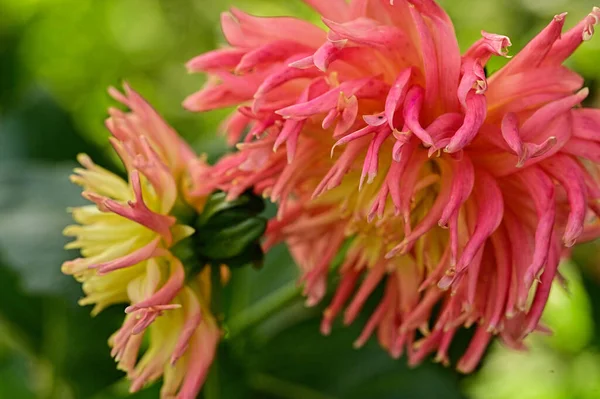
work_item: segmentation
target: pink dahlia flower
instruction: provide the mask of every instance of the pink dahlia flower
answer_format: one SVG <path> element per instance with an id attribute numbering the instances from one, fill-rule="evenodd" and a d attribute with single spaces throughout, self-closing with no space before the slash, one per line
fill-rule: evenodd
<path id="1" fill-rule="evenodd" d="M 196 397 L 211 365 L 220 336 L 220 331 L 210 309 L 211 289 L 210 266 L 190 276 L 174 250 L 177 245 L 182 245 L 195 231 L 182 216 L 189 214 L 188 192 L 190 171 L 203 168 L 191 150 L 148 104 L 126 85 L 125 95 L 111 88 L 111 95 L 132 110 L 127 113 L 112 108 L 106 124 L 112 134 L 111 143 L 125 165 L 129 178 L 125 180 L 93 163 L 89 157 L 82 155 L 78 158 L 83 167 L 75 170 L 72 181 L 84 188 L 83 196 L 94 204 L 72 209 L 73 217 L 78 224 L 67 227 L 63 234 L 77 238 L 66 247 L 80 250 L 82 257 L 63 263 L 62 270 L 82 283 L 86 296 L 80 301 L 80 305 L 95 305 L 91 314 L 96 314 L 106 307 L 114 304 L 127 303 L 125 322 L 109 341 L 119 368 L 127 373 L 133 392 L 163 376 L 164 381 L 160 397 L 186 399 Z M 148 347 L 141 351 L 143 338 L 148 339 Z"/>
<path id="2" fill-rule="evenodd" d="M 473 371 L 493 335 L 512 348 L 523 348 L 523 338 L 536 329 L 543 330 L 539 323 L 564 248 L 598 236 L 600 137 L 600 111 L 579 106 L 588 94 L 581 77 L 561 64 L 583 41 L 590 38 L 600 15 L 597 7 L 573 28 L 562 34 L 565 14 L 559 15 L 504 67 L 488 78 L 484 69 L 491 56 L 507 57 L 508 37 L 487 32 L 461 56 L 451 20 L 433 0 L 306 0 L 322 17 L 326 29 L 292 18 L 258 18 L 234 9 L 222 15 L 222 30 L 230 46 L 195 57 L 188 64 L 189 71 L 209 73 L 205 87 L 185 100 L 184 106 L 193 111 L 238 106 L 222 127 L 231 143 L 239 142 L 238 151 L 221 160 L 206 178 L 207 184 L 227 191 L 232 199 L 251 187 L 279 204 L 278 218 L 270 223 L 268 245 L 286 240 L 301 270 L 304 291 L 311 306 L 323 298 L 334 258 L 344 248 L 344 263 L 335 270 L 340 276 L 334 298 L 323 314 L 322 332 L 328 334 L 335 316 L 343 310 L 343 323 L 352 323 L 377 285 L 384 284 L 384 295 L 355 344 L 360 347 L 375 330 L 380 344 L 396 357 L 406 352 L 411 365 L 436 352 L 436 360 L 448 363 L 448 349 L 458 329 L 477 325 L 473 339 L 457 366 L 463 373 Z"/>

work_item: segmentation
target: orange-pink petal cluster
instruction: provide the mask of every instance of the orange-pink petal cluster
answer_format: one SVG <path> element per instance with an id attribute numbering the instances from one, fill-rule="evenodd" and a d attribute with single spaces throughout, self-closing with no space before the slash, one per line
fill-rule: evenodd
<path id="1" fill-rule="evenodd" d="M 322 17 L 325 29 L 292 17 L 258 18 L 234 9 L 222 15 L 222 28 L 229 47 L 201 55 L 188 62 L 189 71 L 208 73 L 206 86 L 186 99 L 183 105 L 193 112 L 237 106 L 222 127 L 230 142 L 240 150 L 225 157 L 204 178 L 207 186 L 225 190 L 233 198 L 251 188 L 279 204 L 278 218 L 269 224 L 267 247 L 282 240 L 288 244 L 300 268 L 309 305 L 318 303 L 325 295 L 335 256 L 343 250 L 345 259 L 335 272 L 341 277 L 334 296 L 323 317 L 322 331 L 328 334 L 335 316 L 343 311 L 343 322 L 352 323 L 377 287 L 383 285 L 383 296 L 356 343 L 360 347 L 373 332 L 392 355 L 406 354 L 413 365 L 434 352 L 438 361 L 448 363 L 448 349 L 458 329 L 476 326 L 474 337 L 457 366 L 464 373 L 474 369 L 493 335 L 511 347 L 523 348 L 523 338 L 537 329 L 564 247 L 598 236 L 600 137 L 600 111 L 580 106 L 589 93 L 579 75 L 562 64 L 584 40 L 590 39 L 600 14 L 597 8 L 570 30 L 563 33 L 564 13 L 559 15 L 500 70 L 487 77 L 485 66 L 491 56 L 506 57 L 511 43 L 507 36 L 483 32 L 481 38 L 461 56 L 451 20 L 433 0 L 306 0 Z"/>

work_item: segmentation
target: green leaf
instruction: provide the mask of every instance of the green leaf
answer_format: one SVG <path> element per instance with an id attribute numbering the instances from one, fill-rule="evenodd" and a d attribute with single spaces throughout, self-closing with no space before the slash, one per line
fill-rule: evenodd
<path id="1" fill-rule="evenodd" d="M 14 104 L 3 117 L 0 126 L 0 164 L 28 160 L 32 160 L 55 163 L 65 161 L 72 162 L 78 153 L 85 152 L 92 157 L 99 163 L 107 167 L 113 166 L 112 162 L 96 147 L 82 139 L 75 127 L 70 115 L 58 105 L 46 91 L 41 89 L 30 89 L 23 96 L 23 101 Z M 52 167 L 53 163 L 47 166 Z"/>
<path id="2" fill-rule="evenodd" d="M 244 215 L 247 217 L 255 216 L 262 212 L 265 207 L 263 199 L 250 192 L 245 193 L 232 200 L 227 200 L 227 194 L 219 191 L 212 194 L 208 199 L 201 214 L 197 220 L 196 225 L 200 230 L 207 229 L 216 229 L 221 226 L 227 226 L 234 222 L 240 221 L 240 216 Z"/>
<path id="3" fill-rule="evenodd" d="M 26 357 L 13 352 L 7 352 L 0 354 L 0 398 L 34 399 L 36 397 L 33 392 L 29 380 L 29 366 Z"/>
<path id="4" fill-rule="evenodd" d="M 235 257 L 241 254 L 243 250 L 259 240 L 266 229 L 266 220 L 259 217 L 253 217 L 230 227 L 222 228 L 214 233 L 209 237 L 203 235 L 198 238 L 198 253 L 210 259 L 223 260 Z"/>
<path id="5" fill-rule="evenodd" d="M 88 308 L 79 307 L 76 300 L 82 295 L 80 285 L 72 278 L 61 273 L 59 264 L 78 255 L 64 250 L 63 246 L 67 241 L 61 234 L 62 229 L 71 221 L 66 207 L 83 203 L 78 187 L 68 182 L 68 176 L 73 165 L 21 164 L 4 167 L 0 170 L 0 185 L 9 189 L 0 191 L 0 254 L 6 267 L 0 267 L 0 279 L 2 286 L 0 293 L 0 318 L 15 332 L 29 356 L 34 356 L 36 366 L 35 373 L 41 372 L 46 376 L 40 389 L 52 398 L 69 398 L 60 393 L 66 389 L 77 398 L 86 398 L 122 378 L 122 373 L 116 370 L 107 343 L 108 338 L 119 326 L 123 318 L 123 309 L 112 308 L 95 318 L 90 317 Z"/>
<path id="6" fill-rule="evenodd" d="M 412 371 L 406 365 L 406 359 L 393 360 L 373 339 L 361 350 L 352 350 L 352 343 L 360 332 L 361 324 L 357 323 L 352 327 L 335 329 L 329 337 L 322 336 L 319 332 L 320 313 L 282 331 L 263 344 L 254 348 L 252 354 L 245 354 L 246 359 L 254 359 L 250 367 L 250 386 L 268 394 L 272 388 L 279 392 L 282 380 L 290 383 L 288 398 L 300 398 L 302 393 L 293 387 L 303 387 L 319 393 L 315 398 L 324 397 L 356 399 L 367 398 L 404 398 L 425 399 L 436 397 L 438 392 L 445 392 L 444 398 L 462 398 L 458 388 L 458 376 L 453 371 L 428 362 Z M 280 383 L 272 387 L 264 384 L 264 379 L 261 375 L 268 375 Z M 258 377 L 263 384 L 258 384 L 254 379 Z"/>
<path id="7" fill-rule="evenodd" d="M 89 309 L 78 306 L 75 301 L 54 295 L 32 295 L 25 292 L 20 288 L 20 282 L 15 273 L 4 267 L 0 267 L 0 281 L 6 284 L 0 292 L 0 323 L 10 335 L 0 329 L 0 336 L 13 337 L 9 341 L 10 348 L 29 357 L 35 366 L 32 374 L 40 373 L 47 374 L 45 381 L 38 389 L 47 392 L 52 392 L 59 387 L 66 387 L 78 398 L 89 397 L 122 377 L 122 373 L 115 369 L 114 362 L 110 357 L 107 339 L 119 326 L 123 318 L 123 309 L 112 307 L 93 319 L 89 314 Z M 74 286 L 79 285 L 73 281 Z"/>
<path id="8" fill-rule="evenodd" d="M 374 338 L 360 350 L 353 349 L 352 343 L 358 336 L 368 317 L 368 309 L 351 327 L 335 326 L 330 337 L 322 336 L 319 331 L 320 319 L 324 306 L 330 298 L 326 298 L 321 306 L 305 308 L 296 280 L 297 270 L 285 248 L 280 246 L 275 248 L 267 254 L 264 268 L 259 271 L 250 269 L 234 270 L 230 286 L 224 288 L 229 301 L 229 311 L 225 323 L 226 334 L 219 356 L 219 376 L 221 397 L 236 397 L 268 399 L 383 399 L 387 398 L 426 399 L 432 398 L 463 399 L 459 386 L 460 376 L 451 369 L 426 361 L 422 366 L 412 369 L 407 366 L 405 358 L 394 360 L 379 346 Z M 222 391 L 236 387 L 235 396 L 226 396 Z M 376 295 L 368 306 L 373 308 L 377 300 Z"/>
<path id="9" fill-rule="evenodd" d="M 62 229 L 72 221 L 67 211 L 67 207 L 83 203 L 79 188 L 69 182 L 68 176 L 73 165 L 16 164 L 0 168 L 0 186 L 4 188 L 0 192 L 0 251 L 6 264 L 14 269 L 20 276 L 26 290 L 37 293 L 59 293 L 74 299 L 79 295 L 79 290 L 73 290 L 70 277 L 64 276 L 60 270 L 61 262 L 78 255 L 63 249 L 67 239 L 61 235 Z"/>

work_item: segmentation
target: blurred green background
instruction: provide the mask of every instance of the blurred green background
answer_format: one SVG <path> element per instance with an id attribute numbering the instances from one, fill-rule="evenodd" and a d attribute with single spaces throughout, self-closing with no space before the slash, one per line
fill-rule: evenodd
<path id="1" fill-rule="evenodd" d="M 125 79 L 148 99 L 197 150 L 215 157 L 227 148 L 215 132 L 223 113 L 190 114 L 182 110 L 180 102 L 201 85 L 203 77 L 187 75 L 183 64 L 194 55 L 216 47 L 222 40 L 218 24 L 218 14 L 232 4 L 258 15 L 293 14 L 316 20 L 316 16 L 299 0 L 254 0 L 220 1 L 198 0 L 0 0 L 0 398 L 103 399 L 127 397 L 127 386 L 121 373 L 115 370 L 106 341 L 122 320 L 123 308 L 112 308 L 93 318 L 75 303 L 81 294 L 79 284 L 60 274 L 60 262 L 76 255 L 61 249 L 66 240 L 59 233 L 70 220 L 65 207 L 82 203 L 78 188 L 70 185 L 67 178 L 77 152 L 88 152 L 97 162 L 116 170 L 119 166 L 108 149 L 107 132 L 103 126 L 107 106 L 112 104 L 105 91 L 109 85 L 119 86 Z M 570 280 L 569 292 L 555 286 L 544 320 L 556 331 L 553 337 L 530 337 L 530 353 L 514 353 L 494 345 L 478 372 L 466 377 L 431 362 L 410 371 L 403 360 L 393 361 L 373 341 L 357 352 L 351 345 L 360 330 L 360 321 L 350 328 L 337 327 L 329 338 L 318 335 L 320 308 L 307 309 L 295 292 L 295 269 L 287 253 L 280 247 L 269 256 L 265 269 L 237 271 L 226 291 L 228 321 L 218 363 L 219 384 L 204 395 L 208 398 L 358 399 L 403 398 L 542 399 L 600 399 L 600 298 L 597 243 L 576 249 L 573 262 L 561 267 Z M 568 27 L 585 16 L 594 4 L 587 0 L 446 0 L 442 2 L 454 21 L 462 49 L 478 38 L 480 29 L 512 37 L 512 55 L 555 14 L 569 10 Z M 590 102 L 596 104 L 600 39 L 596 37 L 581 48 L 568 64 L 584 75 L 592 91 Z M 132 397 L 157 398 L 157 385 Z M 497 69 L 503 61 L 495 60 L 490 69 Z"/>

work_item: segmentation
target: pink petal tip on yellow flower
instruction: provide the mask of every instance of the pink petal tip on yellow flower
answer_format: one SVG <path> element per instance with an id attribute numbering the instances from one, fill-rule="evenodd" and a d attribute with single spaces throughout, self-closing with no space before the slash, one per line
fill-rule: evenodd
<path id="1" fill-rule="evenodd" d="M 191 175 L 205 167 L 188 146 L 137 93 L 126 85 L 124 93 L 111 88 L 109 94 L 129 108 L 128 112 L 112 108 L 106 125 L 112 134 L 111 143 L 125 166 L 127 180 L 97 165 L 85 154 L 78 157 L 83 168 L 77 168 L 71 180 L 83 188 L 83 196 L 94 204 L 71 210 L 76 224 L 66 227 L 64 234 L 75 238 L 66 248 L 79 250 L 82 257 L 63 263 L 62 270 L 82 283 L 86 296 L 80 300 L 80 305 L 94 305 L 93 315 L 114 304 L 128 303 L 124 324 L 111 338 L 112 355 L 131 381 L 131 391 L 136 391 L 163 376 L 161 397 L 187 399 L 196 397 L 211 365 L 221 333 L 210 307 L 211 278 L 208 266 L 198 273 L 187 276 L 182 262 L 173 250 L 195 232 L 185 215 L 199 211 L 190 203 Z M 145 337 L 149 343 L 148 349 L 141 349 Z"/>

